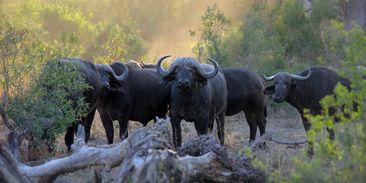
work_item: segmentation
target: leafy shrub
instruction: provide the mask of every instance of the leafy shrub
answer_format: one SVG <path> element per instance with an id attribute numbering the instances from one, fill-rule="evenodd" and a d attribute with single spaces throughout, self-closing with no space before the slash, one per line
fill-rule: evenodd
<path id="1" fill-rule="evenodd" d="M 86 113 L 86 105 L 82 98 L 76 101 L 71 97 L 90 87 L 83 82 L 79 73 L 73 66 L 61 66 L 52 62 L 46 63 L 50 60 L 55 60 L 63 55 L 69 56 L 73 49 L 65 49 L 51 45 L 41 40 L 33 33 L 30 30 L 18 28 L 8 21 L 7 16 L 1 16 L 1 32 L 0 36 L 1 58 L 0 68 L 2 72 L 1 83 L 0 87 L 3 91 L 2 96 L 2 105 L 4 106 L 9 117 L 14 122 L 11 128 L 21 132 L 25 131 L 32 145 L 37 145 L 43 138 L 48 140 L 50 146 L 57 135 L 65 131 L 66 126 L 78 119 Z M 45 128 L 46 121 L 53 121 L 50 126 Z M 71 45 L 68 41 L 65 45 Z"/>
<path id="2" fill-rule="evenodd" d="M 219 64 L 223 64 L 226 60 L 227 52 L 221 47 L 222 41 L 222 36 L 227 26 L 230 22 L 228 18 L 224 14 L 221 10 L 218 9 L 217 4 L 212 6 L 208 6 L 205 13 L 201 18 L 202 27 L 199 30 L 199 39 L 198 43 L 194 46 L 193 51 L 200 60 L 205 56 L 211 57 L 218 61 Z M 195 36 L 196 33 L 192 30 L 190 35 Z"/>
<path id="3" fill-rule="evenodd" d="M 262 72 L 266 69 L 266 72 L 272 72 L 284 69 L 286 67 L 286 63 L 284 61 L 284 49 L 279 40 L 279 35 L 275 32 L 271 31 L 270 25 L 266 19 L 266 14 L 268 10 L 267 6 L 265 2 L 259 2 L 254 4 L 246 18 L 246 23 L 242 30 L 243 38 L 241 42 L 241 52 L 240 59 L 243 65 L 255 71 Z"/>
<path id="4" fill-rule="evenodd" d="M 301 62 L 313 65 L 316 64 L 316 58 L 322 55 L 324 48 L 321 37 L 322 28 L 327 25 L 329 21 L 336 18 L 336 12 L 335 7 L 330 0 L 313 0 L 313 10 L 311 16 L 307 17 L 305 15 L 303 7 L 303 1 L 299 0 L 287 0 L 282 3 L 279 3 L 275 9 L 273 15 L 274 29 L 279 35 L 281 43 L 285 48 L 285 53 L 288 58 L 298 60 L 301 64 Z"/>

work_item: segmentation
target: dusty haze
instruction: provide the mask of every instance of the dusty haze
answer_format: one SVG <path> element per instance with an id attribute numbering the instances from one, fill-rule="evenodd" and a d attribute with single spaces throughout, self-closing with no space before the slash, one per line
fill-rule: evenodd
<path id="1" fill-rule="evenodd" d="M 177 56 L 193 56 L 192 48 L 196 42 L 197 38 L 190 36 L 189 30 L 197 30 L 200 26 L 201 21 L 201 17 L 206 10 L 207 6 L 217 4 L 219 9 L 223 11 L 227 17 L 228 17 L 232 20 L 245 19 L 243 18 L 253 2 L 252 0 L 202 0 L 198 1 L 185 0 L 181 4 L 175 11 L 184 11 L 181 15 L 181 17 L 173 17 L 169 19 L 170 25 L 169 27 L 162 27 L 161 31 L 165 33 L 162 34 L 150 35 L 147 39 L 150 45 L 149 57 L 157 57 L 161 55 L 167 54 L 171 54 Z"/>

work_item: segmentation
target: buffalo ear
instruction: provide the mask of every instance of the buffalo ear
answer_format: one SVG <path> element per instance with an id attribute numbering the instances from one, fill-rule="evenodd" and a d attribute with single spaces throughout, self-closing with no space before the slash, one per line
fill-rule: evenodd
<path id="1" fill-rule="evenodd" d="M 275 87 L 273 84 L 272 86 L 266 87 L 264 91 L 262 92 L 266 95 L 273 95 L 275 92 Z"/>

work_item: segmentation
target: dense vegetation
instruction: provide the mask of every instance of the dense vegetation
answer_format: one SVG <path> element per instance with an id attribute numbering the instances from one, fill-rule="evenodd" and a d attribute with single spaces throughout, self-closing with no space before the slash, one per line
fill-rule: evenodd
<path id="1" fill-rule="evenodd" d="M 366 128 L 365 123 L 365 69 L 355 67 L 359 65 L 365 66 L 366 56 L 366 36 L 364 30 L 356 26 L 349 31 L 345 31 L 337 11 L 337 1 L 329 0 L 313 0 L 313 10 L 310 16 L 305 15 L 302 0 L 292 0 L 272 1 L 258 0 L 247 2 L 236 0 L 217 1 L 217 5 L 192 0 L 182 1 L 156 0 L 151 1 L 143 0 L 132 1 L 62 0 L 19 0 L 9 1 L 5 0 L 0 3 L 0 88 L 2 92 L 1 103 L 12 122 L 12 126 L 19 131 L 27 130 L 35 143 L 46 136 L 54 138 L 65 131 L 67 125 L 85 114 L 85 104 L 82 99 L 76 105 L 69 100 L 70 91 L 85 90 L 88 86 L 78 80 L 78 74 L 68 67 L 69 73 L 64 75 L 61 68 L 44 67 L 48 61 L 66 57 L 79 57 L 91 60 L 97 63 L 108 63 L 115 60 L 126 61 L 130 59 L 152 62 L 161 53 L 171 53 L 172 49 L 178 50 L 176 56 L 196 56 L 201 59 L 206 56 L 214 58 L 223 66 L 245 66 L 260 74 L 264 73 L 271 74 L 277 71 L 298 71 L 313 65 L 324 65 L 339 71 L 352 80 L 352 92 L 348 91 L 342 86 L 337 87 L 335 95 L 324 99 L 323 104 L 325 112 L 331 104 L 342 109 L 336 117 L 341 121 L 334 126 L 332 122 L 334 117 L 325 114 L 320 116 L 309 116 L 314 127 L 308 134 L 310 140 L 315 142 L 315 156 L 310 161 L 306 156 L 296 158 L 294 164 L 298 165 L 289 177 L 284 178 L 278 173 L 273 173 L 271 177 L 276 181 L 298 182 L 306 180 L 310 182 L 350 182 L 354 180 L 359 182 L 365 179 Z M 51 117 L 58 122 L 45 134 L 39 132 L 43 119 Z M 335 128 L 336 134 L 336 141 L 330 141 L 324 132 L 327 127 Z M 188 55 L 183 55 L 182 47 L 193 52 Z M 46 92 L 49 85 L 56 86 L 52 93 Z M 49 68 L 53 71 L 43 72 Z M 357 110 L 353 110 L 356 103 Z"/>

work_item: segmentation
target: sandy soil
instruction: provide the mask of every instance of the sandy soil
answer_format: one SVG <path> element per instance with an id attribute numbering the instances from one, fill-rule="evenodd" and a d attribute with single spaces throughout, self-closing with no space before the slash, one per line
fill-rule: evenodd
<path id="1" fill-rule="evenodd" d="M 269 107 L 266 131 L 273 134 L 272 137 L 278 140 L 291 142 L 304 140 L 306 136 L 299 114 L 291 106 L 285 105 L 274 105 Z M 267 171 L 270 172 L 275 170 L 279 171 L 284 175 L 288 174 L 291 169 L 291 157 L 303 155 L 306 145 L 295 146 L 281 145 L 271 141 L 266 144 L 266 148 L 255 153 L 255 156 L 264 163 L 268 167 Z M 231 154 L 237 154 L 244 146 L 248 145 L 249 137 L 249 128 L 243 113 L 238 114 L 230 117 L 226 117 L 225 128 L 225 146 Z M 98 114 L 97 114 L 93 124 L 89 145 L 102 144 L 106 144 L 106 140 L 105 133 Z M 84 182 L 93 178 L 93 169 L 87 169 L 63 176 L 60 176 L 57 180 L 57 182 Z M 183 122 L 182 123 L 182 133 L 183 143 L 197 135 L 193 123 Z M 137 122 L 130 122 L 129 127 L 129 134 L 133 133 L 134 130 L 143 126 Z M 66 149 L 62 140 L 60 140 L 57 147 L 58 149 L 58 155 L 63 155 Z M 115 120 L 114 124 L 115 128 L 115 133 L 116 135 L 119 129 L 118 124 Z M 256 136 L 259 137 L 259 129 Z M 115 142 L 118 138 L 115 134 Z M 149 125 L 154 124 L 151 121 Z M 213 133 L 216 133 L 215 127 Z"/>

